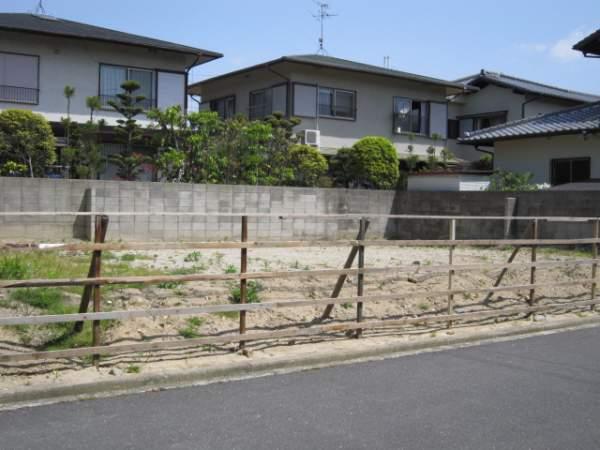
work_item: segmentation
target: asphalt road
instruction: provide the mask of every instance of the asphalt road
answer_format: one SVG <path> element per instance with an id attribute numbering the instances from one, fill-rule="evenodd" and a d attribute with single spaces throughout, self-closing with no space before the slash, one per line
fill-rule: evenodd
<path id="1" fill-rule="evenodd" d="M 0 449 L 271 449 L 600 449 L 600 327 L 539 337 L 286 375 L 115 398 L 38 407 L 0 413 Z"/>

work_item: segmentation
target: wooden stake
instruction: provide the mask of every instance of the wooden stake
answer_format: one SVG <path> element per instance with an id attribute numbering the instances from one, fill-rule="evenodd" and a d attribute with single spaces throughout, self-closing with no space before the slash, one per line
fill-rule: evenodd
<path id="1" fill-rule="evenodd" d="M 494 284 L 493 287 L 498 287 L 501 283 L 504 277 L 509 269 L 504 267 L 501 271 Z M 512 263 L 518 254 L 522 247 L 520 246 L 516 246 L 509 257 L 507 263 Z M 493 292 L 489 292 L 486 296 L 483 301 L 484 304 L 487 304 L 493 295 Z M 532 227 L 531 223 L 529 223 L 526 228 L 523 234 L 526 238 L 529 232 Z"/>
<path id="2" fill-rule="evenodd" d="M 532 233 L 533 235 L 533 239 L 538 239 L 539 231 L 539 224 L 538 219 L 534 219 L 533 224 L 533 228 Z M 536 284 L 536 267 L 532 266 L 530 270 L 530 284 Z M 534 263 L 537 261 L 537 247 L 532 245 L 531 250 L 531 262 Z M 529 295 L 529 304 L 532 305 L 535 303 L 535 288 L 531 288 Z"/>
<path id="3" fill-rule="evenodd" d="M 94 243 L 104 243 L 106 237 L 109 221 L 109 216 L 95 216 L 95 222 Z M 91 299 L 94 286 L 92 285 L 85 285 L 79 308 L 79 313 L 87 313 L 89 305 Z M 93 251 L 87 278 L 95 278 L 97 260 L 102 251 Z M 77 322 L 74 327 L 74 332 L 77 333 L 82 332 L 84 323 L 82 322 Z"/>
<path id="4" fill-rule="evenodd" d="M 108 217 L 104 216 L 96 216 L 95 231 L 95 240 L 98 238 L 104 238 L 106 233 L 106 226 L 108 223 Z M 95 320 L 92 324 L 92 346 L 97 347 L 101 345 L 101 321 Z M 101 312 L 101 285 L 97 284 L 93 286 L 93 309 L 95 313 Z M 94 274 L 93 273 L 94 278 L 99 278 L 101 275 L 101 267 L 102 251 L 94 251 L 95 263 L 93 264 Z M 101 355 L 95 354 L 93 358 L 94 363 L 97 367 Z"/>
<path id="5" fill-rule="evenodd" d="M 339 276 L 334 288 L 330 297 L 333 298 L 337 298 L 340 294 L 345 282 L 347 278 L 347 273 Z M 344 269 L 348 269 L 351 268 L 358 253 L 358 246 L 353 246 L 350 252 L 344 265 Z M 330 303 L 325 309 L 319 320 L 322 321 L 330 318 L 331 312 L 333 311 L 334 305 Z M 370 223 L 369 220 L 365 220 L 364 233 L 366 234 Z M 359 231 L 357 236 L 357 240 L 361 240 L 363 235 L 361 232 L 359 225 Z"/>
<path id="6" fill-rule="evenodd" d="M 242 216 L 241 223 L 241 242 L 248 242 L 248 216 Z M 243 304 L 247 303 L 247 279 L 243 277 L 240 281 L 240 304 Z M 241 248 L 240 273 L 246 273 L 247 269 L 248 257 L 247 259 L 248 252 L 247 248 Z M 240 311 L 239 332 L 241 334 L 246 334 L 246 311 Z M 245 346 L 245 342 L 240 340 L 239 346 L 240 350 L 244 350 Z"/>
<path id="7" fill-rule="evenodd" d="M 591 286 L 591 299 L 596 299 L 596 293 L 597 285 L 596 281 L 597 277 L 597 269 L 598 265 L 595 261 L 592 266 L 592 278 L 593 282 Z M 596 219 L 593 223 L 593 237 L 598 238 L 600 234 L 600 221 Z M 592 246 L 592 251 L 593 259 L 598 259 L 598 243 L 593 243 Z M 590 307 L 593 312 L 595 309 L 595 305 L 591 305 Z"/>
<path id="8" fill-rule="evenodd" d="M 451 218 L 449 226 L 449 239 L 452 241 L 456 240 L 456 220 Z M 449 293 L 448 298 L 448 314 L 452 316 L 454 309 L 454 295 Z M 450 269 L 448 272 L 448 291 L 452 290 L 454 270 Z M 449 266 L 453 266 L 453 256 L 455 248 L 454 246 L 449 246 Z M 448 321 L 448 328 L 452 328 L 452 321 Z"/>
<path id="9" fill-rule="evenodd" d="M 357 276 L 357 296 L 362 297 L 364 293 L 364 273 L 360 272 Z M 365 248 L 363 244 L 358 247 L 358 268 L 363 269 L 365 265 Z M 367 221 L 364 217 L 360 220 L 359 231 L 360 240 L 364 240 L 366 236 L 366 231 Z M 363 302 L 358 302 L 356 311 L 357 313 L 357 322 L 361 322 L 364 320 L 363 315 Z M 356 329 L 356 337 L 359 338 L 362 336 L 362 329 Z"/>

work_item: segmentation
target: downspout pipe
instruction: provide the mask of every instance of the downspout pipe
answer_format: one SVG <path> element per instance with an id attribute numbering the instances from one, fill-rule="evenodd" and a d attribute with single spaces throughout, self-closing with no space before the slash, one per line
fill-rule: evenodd
<path id="1" fill-rule="evenodd" d="M 524 101 L 521 105 L 521 118 L 524 119 L 525 117 L 525 109 L 526 105 L 537 100 L 542 97 L 539 95 L 538 95 Z"/>

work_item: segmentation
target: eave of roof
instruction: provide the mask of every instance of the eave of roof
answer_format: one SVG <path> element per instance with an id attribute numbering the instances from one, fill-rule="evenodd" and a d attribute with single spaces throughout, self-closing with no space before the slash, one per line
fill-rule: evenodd
<path id="1" fill-rule="evenodd" d="M 492 145 L 498 141 L 519 139 L 588 133 L 600 133 L 600 101 L 590 104 L 583 105 L 534 117 L 514 121 L 480 130 L 470 133 L 465 137 L 458 139 L 458 144 L 475 145 Z"/>
<path id="2" fill-rule="evenodd" d="M 585 56 L 589 55 L 600 56 L 600 29 L 599 29 L 581 40 L 572 47 L 575 50 L 582 52 Z"/>
<path id="3" fill-rule="evenodd" d="M 222 53 L 188 46 L 153 38 L 138 35 L 68 20 L 20 13 L 0 13 L 0 30 L 15 32 L 20 32 L 39 35 L 55 36 L 67 38 L 109 43 L 114 43 L 131 46 L 168 51 L 203 58 L 203 63 L 222 57 Z"/>
<path id="4" fill-rule="evenodd" d="M 463 84 L 415 74 L 375 66 L 337 58 L 327 57 L 322 57 L 319 55 L 291 55 L 282 57 L 210 78 L 190 85 L 188 89 L 190 93 L 200 93 L 202 85 L 219 80 L 228 78 L 262 68 L 266 68 L 286 62 L 308 65 L 316 67 L 322 67 L 359 73 L 409 80 L 421 83 L 432 84 L 454 89 L 459 92 L 472 89 Z"/>
<path id="5" fill-rule="evenodd" d="M 482 69 L 480 73 L 460 78 L 454 81 L 470 85 L 475 85 L 483 83 L 491 84 L 512 89 L 517 92 L 577 102 L 593 102 L 600 101 L 600 96 L 583 92 L 571 90 L 537 82 L 497 72 L 493 72 Z"/>

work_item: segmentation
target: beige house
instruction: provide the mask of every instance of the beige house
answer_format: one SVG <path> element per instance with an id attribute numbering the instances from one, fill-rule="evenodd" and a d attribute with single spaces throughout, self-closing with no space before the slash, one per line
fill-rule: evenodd
<path id="1" fill-rule="evenodd" d="M 468 133 L 512 121 L 567 109 L 576 106 L 595 102 L 600 100 L 600 96 L 583 93 L 547 85 L 500 73 L 488 71 L 482 69 L 479 74 L 462 78 L 456 81 L 477 89 L 450 98 L 449 109 L 449 139 L 448 146 L 460 158 L 468 160 L 475 160 L 480 158 L 482 152 L 477 152 L 474 148 L 458 144 L 457 140 Z M 479 147 L 484 150 L 493 152 L 493 148 Z"/>
<path id="2" fill-rule="evenodd" d="M 494 168 L 519 173 L 528 172 L 532 174 L 534 183 L 554 186 L 571 183 L 578 183 L 600 179 L 600 102 L 508 123 L 469 133 L 458 141 L 462 144 L 474 146 L 493 146 L 495 153 Z"/>
<path id="3" fill-rule="evenodd" d="M 61 119 L 67 115 L 67 102 L 63 93 L 66 85 L 75 87 L 75 94 L 71 101 L 70 116 L 73 121 L 83 123 L 90 119 L 90 112 L 86 105 L 86 97 L 98 96 L 103 107 L 95 113 L 95 120 L 103 119 L 107 124 L 102 133 L 103 150 L 106 155 L 119 152 L 121 147 L 116 143 L 112 128 L 120 117 L 108 104 L 121 90 L 120 85 L 126 80 L 136 80 L 141 87 L 138 93 L 146 98 L 141 105 L 146 109 L 179 105 L 185 110 L 187 106 L 186 89 L 189 69 L 223 56 L 215 52 L 44 15 L 9 13 L 0 13 L 0 111 L 7 109 L 26 109 L 42 114 L 51 124 L 60 144 L 64 145 L 64 131 Z M 113 178 L 115 168 L 108 164 L 102 178 Z M 145 114 L 135 117 L 143 127 L 150 123 Z"/>
<path id="4" fill-rule="evenodd" d="M 369 135 L 384 136 L 393 142 L 400 155 L 408 154 L 408 145 L 412 142 L 415 154 L 425 155 L 427 147 L 434 144 L 438 149 L 446 145 L 448 117 L 448 97 L 462 93 L 472 88 L 462 84 L 321 55 L 284 56 L 284 57 L 199 82 L 190 86 L 188 93 L 201 96 L 203 107 L 216 111 L 225 119 L 241 113 L 252 119 L 259 119 L 275 111 L 303 119 L 296 131 L 306 142 L 319 147 L 322 152 L 332 154 L 340 148 L 350 146 L 363 137 Z"/>

